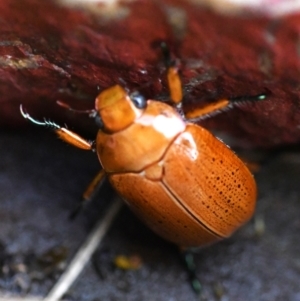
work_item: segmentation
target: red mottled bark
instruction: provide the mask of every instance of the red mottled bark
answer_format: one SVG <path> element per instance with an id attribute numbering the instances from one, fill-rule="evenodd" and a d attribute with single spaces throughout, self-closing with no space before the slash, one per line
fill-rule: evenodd
<path id="1" fill-rule="evenodd" d="M 206 102 L 226 97 L 248 96 L 264 93 L 268 94 L 267 100 L 242 106 L 212 118 L 204 122 L 205 126 L 216 128 L 237 137 L 240 145 L 267 147 L 299 143 L 300 139 L 300 103 L 299 99 L 300 77 L 300 13 L 277 17 L 255 12 L 241 12 L 237 15 L 226 15 L 214 12 L 189 1 L 177 0 L 154 1 L 146 0 L 120 3 L 110 7 L 99 4 L 88 4 L 78 7 L 63 6 L 54 1 L 22 0 L 0 0 L 0 127 L 22 127 L 28 123 L 20 116 L 19 109 L 20 102 L 36 118 L 46 117 L 76 125 L 76 129 L 86 126 L 86 118 L 72 113 L 56 105 L 56 100 L 60 99 L 76 108 L 93 108 L 95 97 L 99 91 L 114 84 L 125 81 L 130 89 L 140 89 L 148 98 L 157 99 L 167 98 L 164 62 L 157 42 L 164 40 L 168 43 L 174 56 L 180 60 L 185 95 L 184 106 L 186 110 L 202 105 Z"/>

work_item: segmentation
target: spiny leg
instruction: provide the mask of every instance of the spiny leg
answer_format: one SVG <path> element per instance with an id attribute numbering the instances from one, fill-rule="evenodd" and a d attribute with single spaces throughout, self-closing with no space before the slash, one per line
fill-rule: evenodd
<path id="1" fill-rule="evenodd" d="M 45 120 L 43 121 L 39 121 L 33 118 L 23 109 L 22 105 L 20 105 L 20 111 L 23 117 L 29 120 L 33 123 L 39 125 L 51 128 L 57 134 L 59 138 L 75 147 L 85 150 L 90 150 L 94 151 L 94 143 L 83 138 L 77 134 L 71 131 L 64 127 L 62 127 L 53 122 Z M 83 205 L 91 200 L 95 193 L 102 184 L 106 174 L 104 170 L 101 170 L 89 185 L 83 195 L 83 199 L 71 214 L 69 218 L 74 218 L 81 210 L 83 207 Z"/>
<path id="2" fill-rule="evenodd" d="M 228 110 L 234 107 L 237 107 L 245 103 L 249 102 L 265 100 L 267 96 L 266 94 L 263 94 L 230 98 L 220 99 L 216 101 L 199 108 L 195 108 L 195 109 L 185 113 L 182 110 L 181 104 L 183 96 L 182 89 L 182 85 L 178 69 L 177 67 L 172 66 L 168 68 L 167 75 L 171 101 L 175 104 L 178 110 L 183 116 L 187 120 L 196 122 L 213 116 L 220 113 Z"/>
<path id="3" fill-rule="evenodd" d="M 94 149 L 93 142 L 87 140 L 83 138 L 74 132 L 69 130 L 65 127 L 62 127 L 53 122 L 45 120 L 44 118 L 44 121 L 39 121 L 33 118 L 23 109 L 22 105 L 20 105 L 20 111 L 23 117 L 28 120 L 35 124 L 47 127 L 53 130 L 58 136 L 60 138 L 64 141 L 74 146 L 75 147 L 85 150 L 90 150 L 94 151 Z"/>
<path id="4" fill-rule="evenodd" d="M 185 119 L 189 121 L 194 121 L 194 122 L 206 119 L 220 113 L 228 110 L 234 107 L 237 107 L 244 104 L 249 102 L 265 100 L 267 96 L 265 95 L 267 94 L 258 94 L 260 95 L 245 96 L 241 97 L 231 98 L 220 99 L 214 102 L 205 105 L 205 106 L 198 108 L 196 108 L 184 114 Z"/>
<path id="5" fill-rule="evenodd" d="M 185 113 L 182 110 L 182 105 L 181 105 L 183 96 L 181 79 L 179 73 L 179 69 L 176 65 L 176 61 L 171 59 L 171 55 L 169 49 L 165 42 L 161 43 L 161 47 L 164 58 L 165 64 L 167 68 L 167 77 L 168 85 L 170 93 L 170 98 L 172 102 L 177 108 L 180 113 L 186 120 L 191 121 L 199 121 L 208 118 L 232 108 L 243 104 L 247 102 L 258 101 L 266 99 L 266 94 L 262 94 L 251 96 L 246 96 L 231 98 L 220 99 L 214 102 L 208 104 L 204 106 L 190 111 Z"/>

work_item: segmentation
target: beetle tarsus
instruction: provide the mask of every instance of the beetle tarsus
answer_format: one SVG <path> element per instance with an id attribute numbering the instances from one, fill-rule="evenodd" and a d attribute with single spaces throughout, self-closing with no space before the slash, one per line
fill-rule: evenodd
<path id="1" fill-rule="evenodd" d="M 20 106 L 20 111 L 22 116 L 26 119 L 27 119 L 33 123 L 37 125 L 45 126 L 51 128 L 55 130 L 61 129 L 61 126 L 60 126 L 53 122 L 48 120 L 44 119 L 44 121 L 40 121 L 35 119 L 31 117 L 29 113 L 26 112 L 26 110 L 24 110 L 22 104 Z"/>
<path id="2" fill-rule="evenodd" d="M 44 121 L 39 121 L 31 117 L 23 108 L 22 103 L 20 106 L 20 111 L 23 117 L 28 120 L 37 125 L 48 127 L 53 130 L 55 131 L 55 132 L 58 136 L 60 138 L 64 141 L 72 145 L 81 149 L 88 150 L 93 150 L 93 142 L 91 142 L 83 138 L 74 132 L 67 129 L 67 127 L 62 127 L 51 121 L 44 119 Z"/>
<path id="3" fill-rule="evenodd" d="M 85 203 L 81 201 L 81 202 L 77 204 L 77 206 L 73 209 L 69 215 L 69 220 L 73 220 L 78 216 L 81 211 L 82 213 L 83 208 Z"/>
<path id="4" fill-rule="evenodd" d="M 229 99 L 230 103 L 235 106 L 243 105 L 243 104 L 255 101 L 259 101 L 264 100 L 267 98 L 267 94 L 259 94 L 257 95 L 251 95 L 232 98 Z"/>
<path id="5" fill-rule="evenodd" d="M 202 290 L 202 286 L 196 274 L 196 267 L 194 259 L 194 255 L 191 250 L 186 250 L 180 253 L 183 260 L 185 267 L 188 273 L 190 283 L 194 292 L 198 295 L 200 295 Z"/>
<path id="6" fill-rule="evenodd" d="M 187 112 L 186 111 L 185 117 L 184 115 L 186 121 L 187 120 L 191 122 L 195 122 L 203 120 L 214 116 L 220 113 L 225 112 L 235 107 L 238 107 L 247 103 L 264 100 L 267 98 L 267 94 L 258 94 L 260 95 L 244 96 L 239 97 L 224 99 L 220 99 L 214 102 L 206 104 L 205 106 L 199 108 L 195 108 L 194 110 Z"/>

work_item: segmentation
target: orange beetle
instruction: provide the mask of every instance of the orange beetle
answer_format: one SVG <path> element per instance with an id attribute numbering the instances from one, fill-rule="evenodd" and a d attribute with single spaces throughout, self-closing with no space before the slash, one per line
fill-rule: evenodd
<path id="1" fill-rule="evenodd" d="M 240 101 L 224 99 L 182 116 L 177 112 L 181 110 L 182 90 L 177 68 L 173 66 L 168 69 L 168 80 L 171 97 L 174 106 L 155 100 L 146 100 L 136 92 L 130 95 L 121 86 L 116 85 L 101 92 L 96 99 L 95 109 L 91 112 L 101 126 L 94 143 L 88 141 L 67 129 L 47 121 L 42 122 L 34 120 L 21 108 L 22 116 L 40 125 L 50 125 L 63 140 L 77 147 L 87 150 L 95 150 L 103 169 L 94 180 L 86 193 L 85 198 L 89 197 L 96 186 L 106 175 L 111 184 L 129 206 L 151 229 L 164 238 L 180 246 L 189 247 L 206 245 L 230 236 L 234 231 L 250 219 L 255 209 L 256 195 L 256 184 L 252 175 L 246 166 L 227 146 L 205 129 L 185 120 L 205 117 L 232 106 Z M 256 99 L 263 99 L 262 95 Z"/>

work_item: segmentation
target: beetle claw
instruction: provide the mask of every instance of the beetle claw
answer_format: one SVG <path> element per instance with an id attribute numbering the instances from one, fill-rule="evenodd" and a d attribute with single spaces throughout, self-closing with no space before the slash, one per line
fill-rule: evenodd
<path id="1" fill-rule="evenodd" d="M 31 117 L 29 113 L 26 112 L 26 110 L 24 110 L 22 103 L 20 106 L 20 111 L 22 116 L 26 119 L 27 119 L 33 123 L 37 125 L 39 125 L 49 127 L 54 129 L 55 130 L 60 129 L 61 127 L 53 122 L 49 121 L 48 122 L 45 118 L 44 121 L 40 121 L 35 119 Z"/>
<path id="2" fill-rule="evenodd" d="M 28 119 L 29 115 L 23 108 L 22 104 L 20 104 L 20 111 L 22 116 L 26 119 Z"/>

